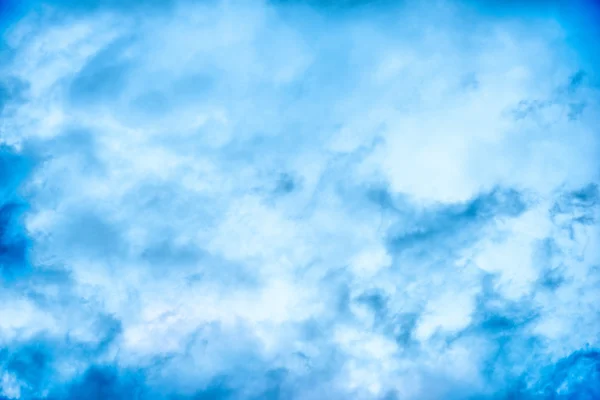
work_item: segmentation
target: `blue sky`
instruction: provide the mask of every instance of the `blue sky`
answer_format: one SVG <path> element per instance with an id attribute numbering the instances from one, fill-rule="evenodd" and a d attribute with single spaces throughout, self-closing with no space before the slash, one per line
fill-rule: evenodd
<path id="1" fill-rule="evenodd" d="M 0 73 L 0 399 L 245 399 L 358 400 L 451 399 L 600 399 L 600 131 L 600 109 L 597 8 L 592 1 L 346 1 L 342 2 L 233 0 L 115 1 L 2 1 Z"/>

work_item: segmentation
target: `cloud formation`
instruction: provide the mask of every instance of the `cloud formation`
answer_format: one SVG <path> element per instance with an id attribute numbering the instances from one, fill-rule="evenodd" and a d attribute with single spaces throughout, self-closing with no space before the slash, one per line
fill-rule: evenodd
<path id="1" fill-rule="evenodd" d="M 78 2 L 28 2 L 7 16 L 1 57 L 0 206 L 0 399 L 411 399 L 596 398 L 600 396 L 600 298 L 599 93 L 595 54 L 580 41 L 587 4 L 504 5 L 450 1 L 328 4 L 260 1 Z"/>

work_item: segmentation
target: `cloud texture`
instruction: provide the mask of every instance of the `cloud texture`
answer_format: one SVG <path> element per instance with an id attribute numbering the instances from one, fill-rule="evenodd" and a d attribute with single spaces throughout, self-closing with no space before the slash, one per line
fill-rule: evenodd
<path id="1" fill-rule="evenodd" d="M 600 132 L 600 117 L 594 7 L 586 2 L 391 2 L 211 1 L 50 1 L 5 5 L 0 66 L 0 399 L 594 399 L 600 397 Z"/>

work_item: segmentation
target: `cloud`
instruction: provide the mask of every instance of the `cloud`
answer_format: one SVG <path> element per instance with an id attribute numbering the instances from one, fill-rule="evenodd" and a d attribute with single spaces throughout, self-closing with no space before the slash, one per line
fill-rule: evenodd
<path id="1" fill-rule="evenodd" d="M 599 225 L 597 76 L 591 50 L 579 44 L 573 24 L 582 9 L 573 4 L 564 18 L 548 7 L 441 1 L 429 6 L 416 2 L 331 5 L 295 2 L 76 2 L 29 2 L 4 34 L 0 95 L 2 118 L 0 160 L 0 254 L 2 285 L 0 308 L 0 399 L 113 399 L 286 399 L 593 398 L 597 391 Z"/>

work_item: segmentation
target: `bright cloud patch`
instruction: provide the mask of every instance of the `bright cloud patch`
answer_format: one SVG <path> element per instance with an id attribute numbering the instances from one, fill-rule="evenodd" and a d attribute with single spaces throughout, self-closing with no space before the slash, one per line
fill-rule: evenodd
<path id="1" fill-rule="evenodd" d="M 575 5 L 564 19 L 537 2 L 523 8 L 452 1 L 332 5 L 257 1 L 48 3 L 28 2 L 6 26 L 0 67 L 0 235 L 0 399 L 351 399 L 600 398 L 600 274 L 599 107 L 598 76 L 592 54 L 573 37 Z"/>

